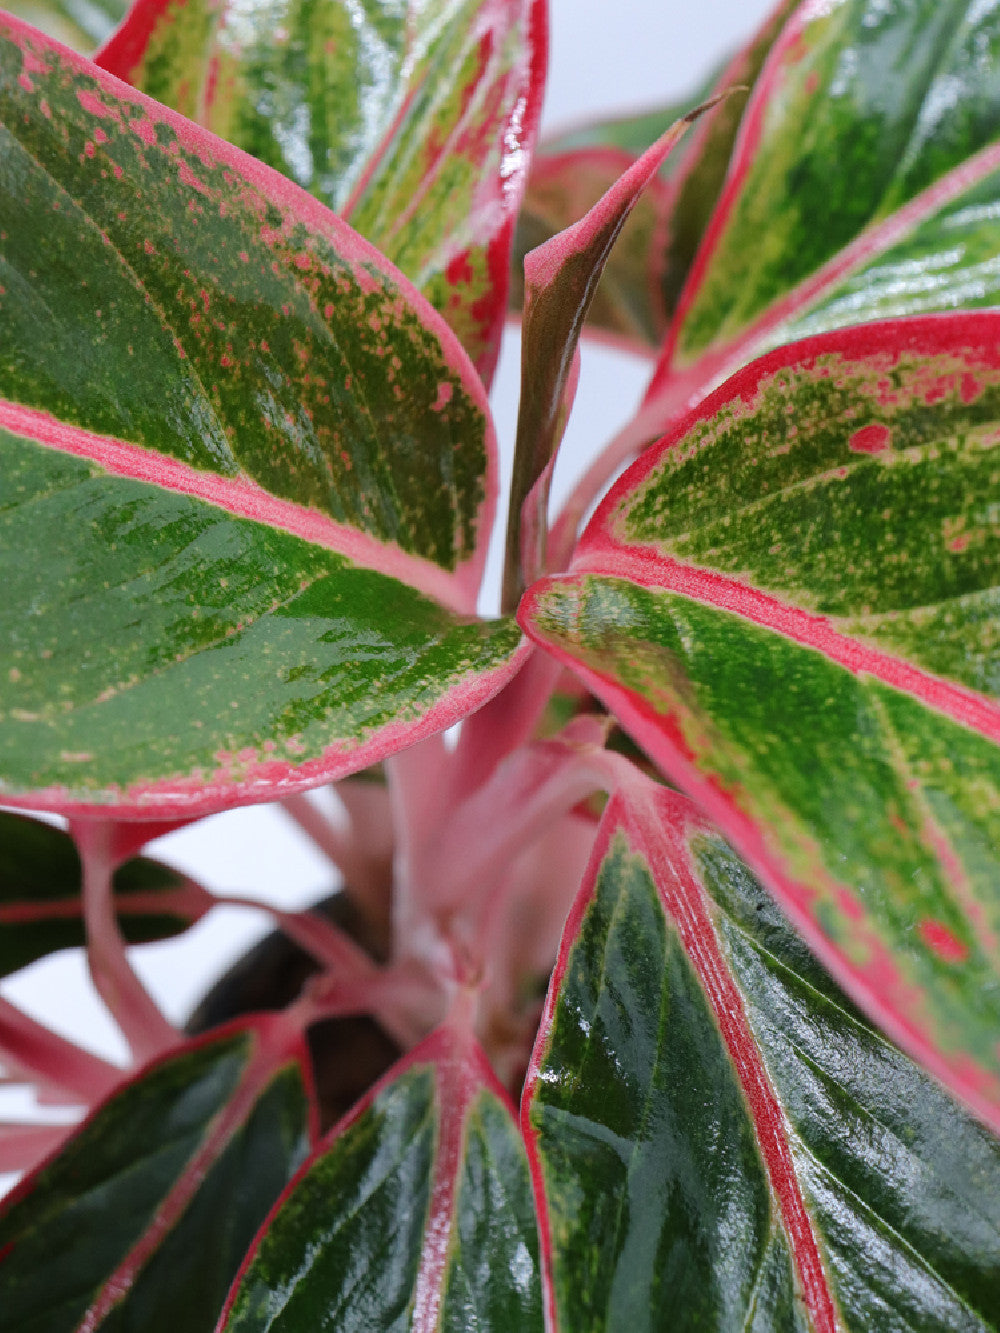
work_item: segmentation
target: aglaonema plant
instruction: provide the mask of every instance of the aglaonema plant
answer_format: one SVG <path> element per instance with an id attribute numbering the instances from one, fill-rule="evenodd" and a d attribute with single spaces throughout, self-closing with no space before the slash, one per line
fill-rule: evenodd
<path id="1" fill-rule="evenodd" d="M 979 1330 L 1000 1328 L 1000 590 L 1000 16 L 972 0 L 787 2 L 690 108 L 590 126 L 534 152 L 547 37 L 543 0 L 323 0 L 308 6 L 138 0 L 113 35 L 111 7 L 49 13 L 90 60 L 10 16 L 0 19 L 0 800 L 0 966 L 4 975 L 74 945 L 133 1054 L 128 1070 L 107 1063 L 0 998 L 0 1056 L 8 1078 L 81 1113 L 78 1127 L 0 1125 L 0 1167 L 27 1172 L 0 1210 L 2 1325 L 21 1331 L 516 1329 Z M 226 897 L 141 853 L 161 833 L 228 807 L 280 799 L 343 879 L 333 904 L 272 914 L 278 931 L 205 1000 L 191 1034 L 169 1023 L 134 971 L 126 945 L 182 933 Z M 548 484 L 575 390 L 585 324 L 654 359 L 643 405 L 553 513 Z M 499 482 L 487 393 L 510 300 L 521 307 L 523 368 L 500 616 L 476 614 Z M 336 816 L 304 793 L 328 786 Z"/>

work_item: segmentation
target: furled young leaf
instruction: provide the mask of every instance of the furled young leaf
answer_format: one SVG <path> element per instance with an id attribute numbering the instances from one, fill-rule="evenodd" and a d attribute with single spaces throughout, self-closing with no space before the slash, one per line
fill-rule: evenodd
<path id="1" fill-rule="evenodd" d="M 0 1308 L 10 1329 L 55 1333 L 79 1327 L 97 1331 L 140 1329 L 145 1333 L 211 1333 L 233 1276 L 265 1213 L 307 1151 L 307 1099 L 296 1057 L 280 1049 L 276 1020 L 258 1020 L 255 1026 L 200 1040 L 146 1069 L 100 1107 L 59 1154 L 33 1173 L 4 1203 L 0 1218 Z"/>
<path id="2" fill-rule="evenodd" d="M 351 770 L 452 721 L 494 691 L 512 669 L 519 638 L 512 625 L 471 620 L 495 492 L 493 433 L 481 383 L 446 325 L 393 268 L 334 215 L 280 176 L 9 19 L 0 51 L 0 124 L 11 187 L 0 200 L 0 432 L 5 480 L 0 512 L 0 566 L 4 583 L 0 768 L 5 799 L 56 805 L 113 803 L 145 812 L 214 808 Z"/>
<path id="3" fill-rule="evenodd" d="M 1000 316 L 981 314 L 899 322 L 825 336 L 771 354 L 743 370 L 624 475 L 592 521 L 568 575 L 536 586 L 523 613 L 533 635 L 566 659 L 672 777 L 700 799 L 777 895 L 844 983 L 895 1037 L 992 1121 L 1000 1126 L 1000 823 L 1000 717 L 996 665 L 998 559 L 996 441 L 1000 424 Z"/>
<path id="4" fill-rule="evenodd" d="M 697 109 L 671 126 L 578 222 L 531 252 L 525 259 L 525 298 L 522 339 L 521 390 L 511 487 L 503 595 L 504 610 L 515 607 L 525 583 L 544 571 L 549 489 L 557 452 L 571 408 L 579 369 L 578 344 L 586 316 L 615 241 L 661 164 L 704 108 Z"/>
<path id="5" fill-rule="evenodd" d="M 728 93 L 711 117 L 703 119 L 661 166 L 659 179 L 652 181 L 626 224 L 607 265 L 588 316 L 588 325 L 640 351 L 659 351 L 683 283 L 720 191 L 749 90 L 781 27 L 797 0 L 782 0 L 753 40 L 685 102 L 636 115 L 597 122 L 542 144 L 534 160 L 515 242 L 514 295 L 517 306 L 524 300 L 518 274 L 525 254 L 582 217 L 655 140 L 694 106 Z"/>
<path id="6" fill-rule="evenodd" d="M 123 25 L 96 58 L 97 63 L 288 175 L 339 213 L 398 266 L 449 321 L 487 384 L 495 367 L 504 317 L 511 236 L 540 107 L 546 47 L 546 9 L 542 0 L 392 0 L 251 3 L 138 1 Z"/>
<path id="7" fill-rule="evenodd" d="M 69 835 L 48 824 L 0 810 L 0 976 L 7 975 L 50 953 L 86 943 L 82 915 L 82 873 L 79 855 Z M 115 872 L 113 885 L 121 932 L 129 944 L 169 938 L 184 931 L 210 908 L 211 898 L 169 867 L 148 858 L 135 857 L 123 863 Z"/>
<path id="8" fill-rule="evenodd" d="M 766 346 L 795 336 L 887 315 L 996 303 L 999 246 L 991 210 L 1000 190 L 1000 20 L 994 8 L 961 0 L 917 0 L 905 5 L 884 5 L 881 0 L 849 0 L 835 5 L 803 4 L 784 30 L 755 85 L 729 178 L 678 311 L 673 340 L 661 361 L 649 395 L 664 421 L 692 396 Z M 904 288 L 886 291 L 901 275 Z"/>
<path id="9" fill-rule="evenodd" d="M 605 815 L 586 882 L 568 922 L 525 1090 L 523 1120 L 542 1208 L 553 1333 L 626 1328 L 868 1333 L 875 1329 L 995 1330 L 1000 1323 L 1000 1144 L 862 1019 L 810 956 L 760 886 L 690 802 L 672 792 L 615 798 Z"/>
<path id="10" fill-rule="evenodd" d="M 234 1289 L 219 1333 L 298 1333 L 303 1329 L 335 1328 L 339 1333 L 466 1332 L 473 1329 L 542 1330 L 537 1234 L 524 1147 L 505 1097 L 481 1054 L 463 1038 L 443 1028 L 420 1045 L 333 1134 L 290 1187 L 260 1237 Z"/>

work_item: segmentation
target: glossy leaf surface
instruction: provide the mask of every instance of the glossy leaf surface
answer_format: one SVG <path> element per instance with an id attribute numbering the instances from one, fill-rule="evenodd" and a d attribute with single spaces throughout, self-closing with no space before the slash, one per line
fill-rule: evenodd
<path id="1" fill-rule="evenodd" d="M 731 174 L 679 308 L 675 344 L 660 364 L 653 391 L 679 402 L 765 345 L 776 326 L 798 318 L 852 276 L 855 323 L 878 315 L 886 278 L 882 256 L 948 206 L 963 215 L 966 228 L 983 188 L 994 198 L 1000 99 L 1000 28 L 995 10 L 963 0 L 923 0 L 888 7 L 877 0 L 847 0 L 834 6 L 803 4 L 784 30 L 761 75 L 746 114 Z M 922 293 L 909 309 L 951 309 L 967 304 L 968 293 L 956 281 L 970 264 L 996 263 L 995 230 L 980 211 L 974 242 L 989 253 L 965 259 L 961 235 L 922 235 L 920 269 L 908 268 L 903 284 Z M 817 316 L 803 332 L 833 328 L 844 320 Z M 942 270 L 951 270 L 949 281 L 934 282 Z"/>
<path id="2" fill-rule="evenodd" d="M 453 1048 L 454 1038 L 441 1031 L 417 1048 L 320 1150 L 291 1187 L 257 1245 L 233 1293 L 223 1326 L 227 1333 L 295 1333 L 304 1328 L 336 1328 L 340 1333 L 488 1329 L 542 1330 L 536 1229 L 526 1160 L 517 1127 L 484 1059 L 476 1052 Z"/>
<path id="3" fill-rule="evenodd" d="M 544 6 L 536 0 L 437 0 L 431 4 L 335 0 L 217 5 L 195 0 L 178 7 L 161 0 L 142 0 L 98 57 L 99 64 L 288 175 L 336 211 L 399 266 L 448 320 L 487 382 L 496 363 L 506 300 L 506 274 L 512 229 L 540 103 L 546 39 Z"/>
<path id="4" fill-rule="evenodd" d="M 39 802 L 209 808 L 352 769 L 451 720 L 499 685 L 488 673 L 509 669 L 517 633 L 508 625 L 483 626 L 460 614 L 474 605 L 492 504 L 494 444 L 482 387 L 447 327 L 377 253 L 309 196 L 209 135 L 9 20 L 1 57 L 7 162 L 19 184 L 0 201 L 0 312 L 5 322 L 0 381 L 5 480 L 0 548 L 13 593 L 5 605 L 5 715 L 0 733 L 5 794 Z"/>
<path id="5" fill-rule="evenodd" d="M 5 976 L 50 953 L 86 943 L 82 915 L 82 870 L 77 851 L 69 835 L 48 824 L 0 811 L 0 976 Z M 184 931 L 207 910 L 212 900 L 170 867 L 149 858 L 134 857 L 116 870 L 113 885 L 121 932 L 129 944 L 169 938 Z"/>
<path id="6" fill-rule="evenodd" d="M 505 609 L 514 607 L 525 584 L 546 569 L 545 541 L 549 490 L 557 452 L 571 407 L 579 368 L 578 345 L 586 316 L 617 238 L 663 162 L 699 111 L 671 125 L 656 143 L 627 170 L 578 222 L 532 251 L 525 259 L 525 293 L 521 356 L 521 390 L 511 487 L 503 599 Z"/>
<path id="7" fill-rule="evenodd" d="M 517 305 L 523 301 L 519 258 L 583 216 L 656 139 L 694 107 L 720 94 L 729 94 L 660 167 L 660 179 L 651 183 L 629 218 L 607 264 L 588 316 L 588 326 L 639 350 L 656 353 L 660 349 L 685 278 L 719 195 L 749 90 L 785 18 L 793 7 L 793 0 L 783 0 L 749 45 L 682 103 L 639 114 L 591 123 L 540 145 L 533 164 L 515 241 L 514 290 Z"/>
<path id="8" fill-rule="evenodd" d="M 689 802 L 663 791 L 640 802 L 615 798 L 599 835 L 588 879 L 569 919 L 527 1085 L 523 1111 L 550 1239 L 556 1329 L 579 1331 L 638 1325 L 652 1329 L 746 1328 L 754 1330 L 995 1329 L 1000 1318 L 1000 1148 L 995 1140 L 866 1023 L 809 955 L 758 883 Z"/>
<path id="9" fill-rule="evenodd" d="M 262 1050 L 262 1038 L 248 1031 L 224 1035 L 181 1050 L 135 1078 L 98 1109 L 60 1153 L 32 1174 L 5 1203 L 0 1218 L 0 1301 L 9 1327 L 59 1333 L 71 1328 L 211 1333 L 232 1277 L 263 1216 L 307 1150 L 307 1105 L 296 1061 Z"/>
<path id="10" fill-rule="evenodd" d="M 1000 412 L 997 316 L 964 316 L 836 334 L 772 354 L 744 370 L 622 477 L 586 532 L 569 575 L 538 586 L 524 617 L 533 634 L 566 658 L 672 777 L 698 797 L 785 904 L 851 991 L 914 1053 L 995 1123 L 1000 1123 L 1000 897 L 1000 826 L 1000 728 L 994 675 L 998 568 L 992 505 L 998 494 L 993 448 Z"/>

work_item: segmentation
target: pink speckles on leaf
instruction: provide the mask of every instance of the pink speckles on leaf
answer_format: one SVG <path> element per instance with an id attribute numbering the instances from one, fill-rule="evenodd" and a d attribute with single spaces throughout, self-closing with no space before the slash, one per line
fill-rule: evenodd
<path id="1" fill-rule="evenodd" d="M 451 402 L 453 395 L 453 387 L 451 383 L 443 380 L 438 386 L 436 398 L 431 410 L 437 412 L 441 411 Z"/>
<path id="2" fill-rule="evenodd" d="M 80 105 L 86 113 L 103 119 L 120 120 L 120 115 L 116 109 L 107 105 L 95 94 L 87 90 L 78 90 L 76 95 Z"/>
<path id="3" fill-rule="evenodd" d="M 149 117 L 136 117 L 129 121 L 129 127 L 143 143 L 149 146 L 155 146 L 157 142 L 156 126 Z"/>
<path id="4" fill-rule="evenodd" d="M 939 957 L 948 962 L 963 963 L 969 956 L 969 948 L 950 930 L 941 922 L 929 918 L 922 921 L 919 926 L 919 934 L 924 943 L 936 953 Z"/>
<path id="5" fill-rule="evenodd" d="M 848 447 L 854 452 L 873 454 L 877 454 L 887 451 L 891 446 L 891 433 L 888 427 L 881 423 L 872 423 L 854 432 L 849 438 Z"/>

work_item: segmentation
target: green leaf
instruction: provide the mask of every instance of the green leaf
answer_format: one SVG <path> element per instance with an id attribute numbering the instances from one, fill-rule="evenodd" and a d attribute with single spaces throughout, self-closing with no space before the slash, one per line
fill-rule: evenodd
<path id="1" fill-rule="evenodd" d="M 5 976 L 57 950 L 85 945 L 85 933 L 82 917 L 82 872 L 79 856 L 71 837 L 53 826 L 7 812 L 0 812 L 0 976 Z M 169 938 L 183 932 L 207 910 L 212 900 L 167 866 L 147 858 L 135 857 L 123 863 L 114 874 L 113 887 L 120 928 L 126 941 L 133 944 Z"/>
<path id="2" fill-rule="evenodd" d="M 520 306 L 524 299 L 520 273 L 525 254 L 582 217 L 654 141 L 695 106 L 727 93 L 713 113 L 688 135 L 660 168 L 660 179 L 652 182 L 630 216 L 610 257 L 587 318 L 588 325 L 640 351 L 659 351 L 684 282 L 719 195 L 745 104 L 745 92 L 753 86 L 764 60 L 795 0 L 784 0 L 750 43 L 683 102 L 635 115 L 594 122 L 542 143 L 535 156 L 515 241 L 514 304 Z"/>
<path id="3" fill-rule="evenodd" d="M 782 349 L 745 368 L 623 476 L 591 523 L 568 576 L 538 585 L 523 615 L 533 634 L 571 664 L 671 777 L 699 799 L 823 952 L 824 959 L 897 1039 L 989 1119 L 1000 1126 L 1000 860 L 1000 719 L 995 671 L 1000 554 L 993 515 L 999 500 L 993 447 L 1000 419 L 999 318 L 983 314 L 870 326 Z"/>
<path id="4" fill-rule="evenodd" d="M 541 101 L 546 15 L 540 0 L 435 0 L 432 4 L 390 0 L 212 4 L 201 0 L 170 7 L 159 0 L 139 0 L 121 29 L 97 56 L 98 64 L 278 169 L 333 208 L 395 263 L 448 320 L 487 383 L 496 364 L 506 305 L 506 273 L 513 225 Z"/>
<path id="5" fill-rule="evenodd" d="M 306 1151 L 306 1099 L 297 1062 L 274 1047 L 261 1023 L 256 1030 L 233 1031 L 182 1049 L 138 1075 L 100 1107 L 59 1154 L 28 1178 L 4 1204 L 0 1220 L 0 1301 L 9 1327 L 41 1333 L 61 1333 L 81 1325 L 104 1332 L 139 1328 L 145 1333 L 211 1333 L 228 1287 L 261 1220 Z"/>
<path id="6" fill-rule="evenodd" d="M 963 0 L 919 0 L 889 7 L 878 0 L 848 0 L 835 6 L 803 6 L 787 25 L 758 80 L 725 191 L 680 305 L 672 343 L 661 361 L 651 390 L 664 420 L 679 405 L 763 348 L 799 335 L 886 315 L 963 307 L 995 299 L 992 274 L 1000 250 L 982 200 L 996 201 L 1000 149 L 1000 22 L 992 9 Z M 904 270 L 903 291 L 887 292 L 887 267 L 898 272 L 905 259 L 917 262 Z M 970 238 L 978 254 L 962 254 Z"/>
<path id="7" fill-rule="evenodd" d="M 6 7 L 9 12 L 38 28 L 47 35 L 85 54 L 90 54 L 108 38 L 125 16 L 128 6 L 125 0 L 10 0 Z"/>
<path id="8" fill-rule="evenodd" d="M 812 958 L 753 877 L 688 801 L 664 791 L 614 800 L 604 819 L 587 880 L 568 923 L 525 1093 L 524 1117 L 544 1199 L 557 1318 L 553 1327 L 578 1333 L 609 1328 L 798 1330 L 995 1329 L 1000 1321 L 1000 1144 L 866 1023 Z"/>
<path id="9" fill-rule="evenodd" d="M 0 53 L 0 120 L 13 187 L 0 200 L 0 396 L 0 431 L 6 483 L 0 508 L 0 565 L 12 580 L 3 643 L 4 714 L 0 727 L 0 787 L 6 798 L 51 805 L 116 803 L 151 814 L 176 808 L 206 810 L 352 770 L 451 722 L 496 690 L 513 669 L 518 633 L 509 623 L 483 625 L 472 618 L 496 486 L 493 434 L 482 386 L 448 328 L 399 274 L 338 219 L 288 182 L 9 19 Z"/>
<path id="10" fill-rule="evenodd" d="M 228 1333 L 294 1333 L 307 1328 L 334 1328 L 343 1333 L 433 1328 L 461 1333 L 469 1329 L 542 1330 L 536 1230 L 525 1151 L 506 1102 L 479 1052 L 461 1050 L 461 1039 L 442 1030 L 421 1044 L 325 1144 L 290 1189 L 256 1247 L 231 1296 L 222 1328 Z"/>

